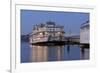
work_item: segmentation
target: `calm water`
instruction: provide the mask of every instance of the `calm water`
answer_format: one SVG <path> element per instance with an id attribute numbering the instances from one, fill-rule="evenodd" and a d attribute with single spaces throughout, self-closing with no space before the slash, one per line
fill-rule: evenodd
<path id="1" fill-rule="evenodd" d="M 56 46 L 33 46 L 31 45 L 27 42 L 22 42 L 21 45 L 21 61 L 22 63 L 31 62 L 39 62 L 54 61 L 66 61 L 71 60 L 69 61 L 74 60 L 84 60 L 89 59 L 89 49 L 81 49 L 79 45 L 70 45 Z"/>

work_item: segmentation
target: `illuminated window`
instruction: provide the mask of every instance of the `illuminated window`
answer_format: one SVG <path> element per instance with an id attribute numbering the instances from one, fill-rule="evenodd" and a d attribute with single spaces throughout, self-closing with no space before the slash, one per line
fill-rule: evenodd
<path id="1" fill-rule="evenodd" d="M 41 33 L 43 32 L 39 33 L 41 35 L 44 33 Z"/>

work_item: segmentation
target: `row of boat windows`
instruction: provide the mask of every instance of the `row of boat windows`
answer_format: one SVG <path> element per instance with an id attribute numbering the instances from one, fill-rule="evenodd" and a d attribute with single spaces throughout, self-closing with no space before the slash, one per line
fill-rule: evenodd
<path id="1" fill-rule="evenodd" d="M 56 23 L 51 22 L 47 22 L 47 25 L 43 24 L 37 25 L 33 27 L 33 30 L 37 30 L 39 28 L 64 28 L 64 26 L 56 25 L 54 24 Z"/>
<path id="2" fill-rule="evenodd" d="M 43 28 L 45 29 L 38 28 L 37 31 L 65 31 L 61 28 Z M 34 30 L 33 29 L 33 31 L 34 31 Z"/>
<path id="3" fill-rule="evenodd" d="M 43 32 L 39 32 L 41 33 L 34 34 L 34 36 L 42 36 L 46 35 L 57 36 L 61 35 L 61 36 L 65 35 L 61 32 L 53 33 Z"/>

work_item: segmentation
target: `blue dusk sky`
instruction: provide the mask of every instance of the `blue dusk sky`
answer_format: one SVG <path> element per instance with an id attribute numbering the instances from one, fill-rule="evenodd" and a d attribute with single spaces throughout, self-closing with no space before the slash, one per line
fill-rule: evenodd
<path id="1" fill-rule="evenodd" d="M 21 10 L 21 34 L 27 34 L 32 32 L 33 26 L 34 25 L 42 23 L 46 23 L 48 21 L 52 21 L 59 25 L 63 25 L 64 27 L 64 29 L 66 33 L 70 31 L 73 33 L 79 33 L 80 32 L 80 28 L 83 23 L 89 20 L 89 13 L 79 12 L 62 12 L 50 11 L 46 11 L 32 10 Z"/>

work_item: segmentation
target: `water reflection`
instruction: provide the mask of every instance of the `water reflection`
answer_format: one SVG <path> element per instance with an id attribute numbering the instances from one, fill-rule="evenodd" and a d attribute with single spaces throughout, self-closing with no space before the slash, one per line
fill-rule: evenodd
<path id="1" fill-rule="evenodd" d="M 90 55 L 89 50 L 88 48 L 81 48 L 81 57 L 79 58 L 84 59 L 89 59 L 89 53 Z"/>
<path id="2" fill-rule="evenodd" d="M 30 43 L 22 43 L 21 46 L 21 61 L 22 63 L 29 62 L 39 62 L 54 61 L 60 61 L 75 60 L 84 60 L 89 59 L 89 49 L 85 48 L 80 48 L 80 46 L 78 45 L 69 45 L 55 46 L 41 46 L 37 45 L 39 46 L 33 45 L 28 44 Z"/>
<path id="3" fill-rule="evenodd" d="M 31 59 L 32 62 L 36 62 L 47 61 L 48 59 L 48 48 L 46 46 L 40 47 L 42 46 L 32 46 Z"/>
<path id="4" fill-rule="evenodd" d="M 32 46 L 32 50 L 31 55 L 32 58 L 31 59 L 32 62 L 39 62 L 48 61 L 52 61 L 61 60 L 62 50 L 60 49 L 63 49 L 63 46 L 58 47 L 60 46 L 48 46 L 50 47 L 46 46 Z"/>
<path id="5" fill-rule="evenodd" d="M 81 48 L 77 45 L 71 45 L 57 46 L 36 46 L 34 45 L 30 47 L 32 48 L 31 52 L 31 61 L 34 62 L 39 62 L 52 61 L 56 61 L 71 60 L 76 60 L 85 59 L 89 59 L 89 54 L 87 53 L 89 53 L 88 49 L 79 49 Z"/>

